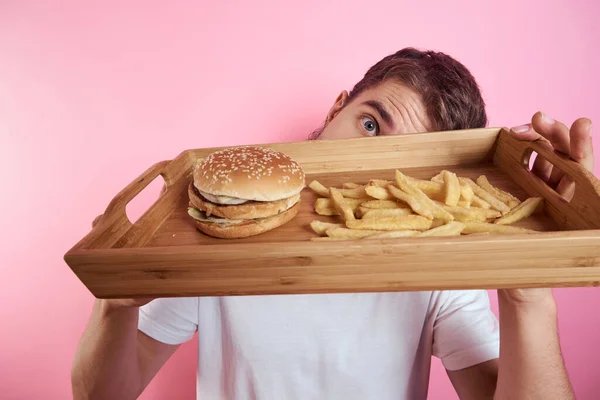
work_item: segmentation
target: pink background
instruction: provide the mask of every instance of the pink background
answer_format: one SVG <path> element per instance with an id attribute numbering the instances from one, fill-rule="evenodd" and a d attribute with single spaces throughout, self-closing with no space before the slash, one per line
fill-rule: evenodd
<path id="1" fill-rule="evenodd" d="M 122 187 L 155 161 L 172 158 L 186 148 L 210 146 L 300 140 L 321 122 L 340 90 L 350 88 L 373 62 L 407 45 L 442 50 L 464 62 L 481 82 L 492 125 L 513 125 L 525 122 L 539 109 L 569 124 L 582 115 L 600 122 L 600 42 L 600 3 L 591 1 L 505 1 L 501 2 L 465 1 L 329 1 L 288 2 L 190 2 L 176 1 L 98 2 L 58 1 L 54 2 L 0 1 L 0 152 L 2 196 L 0 307 L 0 396 L 6 399 L 70 399 L 69 371 L 75 349 L 94 300 L 61 259 L 63 255 L 90 228 L 90 222 Z M 579 399 L 597 399 L 600 319 L 598 289 L 556 290 L 564 355 Z M 194 398 L 196 343 L 184 345 L 145 392 L 143 399 Z M 432 371 L 430 399 L 456 399 L 438 361 Z M 138 210 L 147 205 L 154 193 L 146 194 Z"/>

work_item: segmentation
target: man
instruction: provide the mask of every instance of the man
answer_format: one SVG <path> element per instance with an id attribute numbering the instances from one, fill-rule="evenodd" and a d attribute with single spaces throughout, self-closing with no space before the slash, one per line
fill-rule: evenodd
<path id="1" fill-rule="evenodd" d="M 199 333 L 199 355 L 197 394 L 199 399 L 379 399 L 426 399 L 431 355 L 441 358 L 460 399 L 574 399 L 561 355 L 557 331 L 556 307 L 550 289 L 498 290 L 500 314 L 499 324 L 489 307 L 486 291 L 453 291 L 269 296 L 127 300 L 97 300 L 74 361 L 72 379 L 75 398 L 130 399 L 137 397 L 179 345 Z M 350 93 L 343 91 L 330 109 L 323 126 L 312 138 L 336 139 L 353 137 L 418 133 L 430 131 L 485 127 L 487 120 L 483 101 L 475 80 L 464 66 L 445 54 L 405 49 L 382 60 L 370 69 Z M 530 123 L 513 129 L 513 134 L 524 140 L 535 140 L 543 136 L 557 149 L 592 170 L 591 122 L 586 119 L 577 120 L 570 129 L 538 112 Z M 560 192 L 572 191 L 572 184 L 543 160 L 538 160 L 533 170 Z"/>

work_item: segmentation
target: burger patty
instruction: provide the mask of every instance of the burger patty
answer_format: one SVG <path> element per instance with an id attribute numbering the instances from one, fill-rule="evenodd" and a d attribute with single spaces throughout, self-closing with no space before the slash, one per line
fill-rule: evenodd
<path id="1" fill-rule="evenodd" d="M 300 199 L 300 194 L 284 199 L 268 202 L 262 202 L 250 200 L 240 205 L 222 205 L 213 203 L 203 197 L 191 181 L 188 187 L 188 194 L 191 206 L 205 213 L 207 217 L 214 216 L 231 220 L 247 220 L 265 218 L 281 213 L 289 209 L 297 203 Z"/>
<path id="2" fill-rule="evenodd" d="M 188 214 L 194 219 L 201 222 L 212 223 L 222 225 L 237 225 L 235 226 L 253 223 L 254 220 L 232 220 L 228 219 L 209 216 L 203 211 L 197 210 L 199 209 L 192 207 L 188 207 Z"/>
<path id="3" fill-rule="evenodd" d="M 242 238 L 252 236 L 272 230 L 288 222 L 297 215 L 299 208 L 299 203 L 297 203 L 289 209 L 279 214 L 264 218 L 248 220 L 219 220 L 228 222 L 224 223 L 215 222 L 209 218 L 197 217 L 201 212 L 194 208 L 190 208 L 190 214 L 194 219 L 195 224 L 198 229 L 205 234 L 219 238 L 229 239 Z"/>

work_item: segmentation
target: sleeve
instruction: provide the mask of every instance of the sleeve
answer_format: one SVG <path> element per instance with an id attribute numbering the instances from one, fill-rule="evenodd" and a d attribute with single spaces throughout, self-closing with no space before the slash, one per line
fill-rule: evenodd
<path id="1" fill-rule="evenodd" d="M 174 345 L 183 343 L 191 339 L 197 330 L 198 324 L 198 314 L 199 298 L 161 298 L 154 300 L 140 308 L 139 315 L 138 329 L 142 332 L 154 339 L 164 343 Z"/>
<path id="2" fill-rule="evenodd" d="M 488 295 L 485 290 L 477 291 L 448 291 L 440 292 L 439 306 L 433 329 L 433 355 L 440 358 L 445 368 L 449 371 L 463 369 L 499 357 L 499 323 L 491 309 Z"/>

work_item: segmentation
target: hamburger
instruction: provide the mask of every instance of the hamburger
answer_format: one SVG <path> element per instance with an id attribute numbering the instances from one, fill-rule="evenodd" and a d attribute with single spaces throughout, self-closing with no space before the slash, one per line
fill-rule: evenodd
<path id="1" fill-rule="evenodd" d="M 226 149 L 215 152 L 199 162 L 193 172 L 193 178 L 188 187 L 189 203 L 188 214 L 193 218 L 198 230 L 213 237 L 229 239 L 242 238 L 260 234 L 280 227 L 295 217 L 298 212 L 301 192 L 305 186 L 305 175 L 300 165 L 288 156 L 269 148 L 253 146 L 245 146 Z"/>

